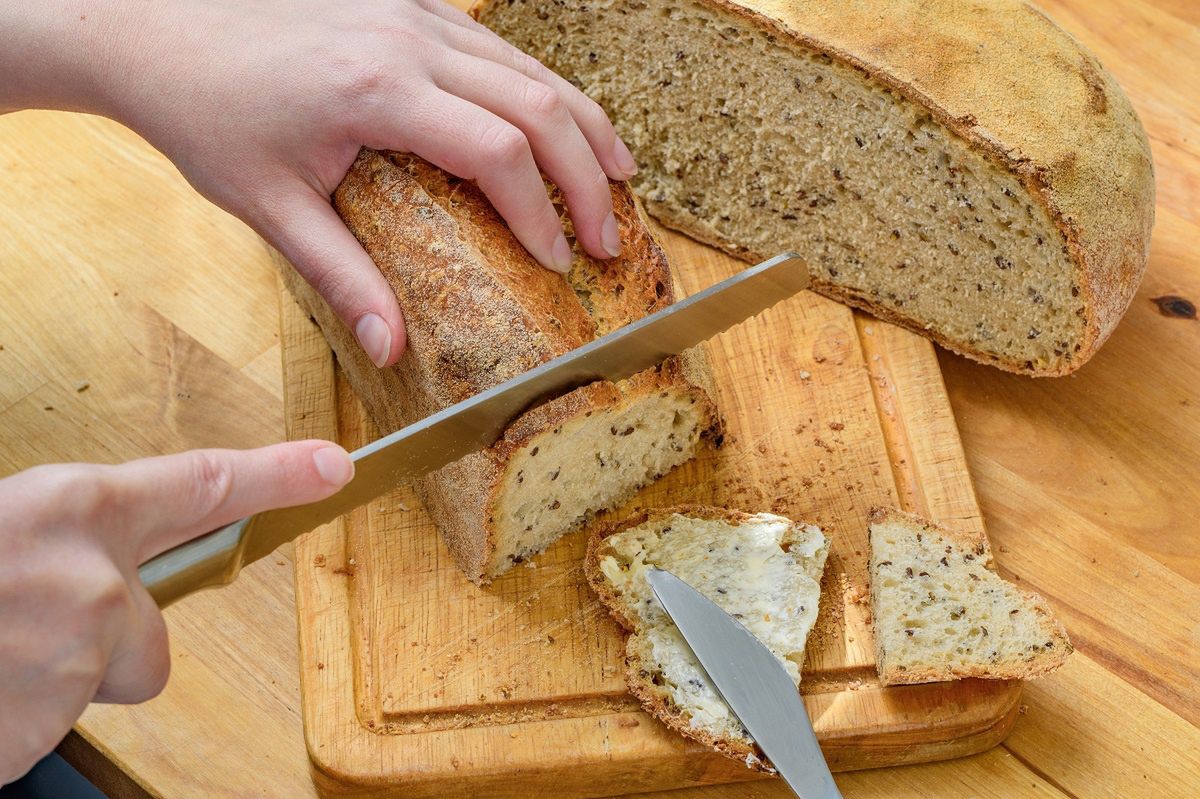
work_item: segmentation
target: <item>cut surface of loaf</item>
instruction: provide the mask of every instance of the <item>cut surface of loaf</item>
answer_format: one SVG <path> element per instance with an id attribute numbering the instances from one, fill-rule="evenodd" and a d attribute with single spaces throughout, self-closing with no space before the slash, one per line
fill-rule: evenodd
<path id="1" fill-rule="evenodd" d="M 414 156 L 363 151 L 334 195 L 334 206 L 395 291 L 406 318 L 409 348 L 394 367 L 378 369 L 366 358 L 351 332 L 294 270 L 285 269 L 285 283 L 323 330 L 362 403 L 383 433 L 393 431 L 493 386 L 673 302 L 674 287 L 665 256 L 648 231 L 626 186 L 611 185 L 623 246 L 621 256 L 603 263 L 578 253 L 567 279 L 543 269 L 528 255 L 474 184 L 457 179 Z M 716 437 L 719 426 L 703 352 L 695 349 L 619 383 L 593 382 L 525 413 L 510 424 L 500 441 L 418 480 L 417 491 L 459 566 L 471 580 L 484 583 L 584 523 L 593 513 L 620 504 L 638 488 L 694 456 L 703 439 Z M 549 188 L 554 202 L 563 206 L 556 188 Z"/>
<path id="2" fill-rule="evenodd" d="M 817 617 L 821 577 L 829 547 L 819 528 L 767 513 L 752 514 L 702 506 L 680 506 L 661 510 L 643 511 L 615 525 L 598 528 L 590 542 L 584 569 L 590 584 L 617 620 L 631 632 L 626 643 L 626 678 L 631 691 L 648 711 L 674 729 L 756 769 L 769 770 L 750 737 L 708 679 L 683 638 L 654 596 L 644 574 L 651 565 L 672 572 L 740 621 L 779 658 L 799 686 L 805 643 Z"/>
<path id="3" fill-rule="evenodd" d="M 883 0 L 863 4 L 832 0 L 660 0 L 563 3 L 556 0 L 485 0 L 474 9 L 479 20 L 580 87 L 607 110 L 642 168 L 633 183 L 651 212 L 666 223 L 751 261 L 792 249 L 808 259 L 817 290 L 915 330 L 962 354 L 1009 370 L 1034 375 L 1061 375 L 1080 367 L 1105 340 L 1131 301 L 1145 267 L 1153 219 L 1154 183 L 1148 140 L 1129 101 L 1095 58 L 1033 6 L 1018 0 Z"/>
<path id="4" fill-rule="evenodd" d="M 1042 675 L 1059 667 L 1073 650 L 1064 629 L 1040 596 L 1019 589 L 996 574 L 985 536 L 947 530 L 912 514 L 893 509 L 873 509 L 869 526 L 871 602 L 878 672 L 884 684 L 909 684 L 972 677 L 1004 679 L 1021 679 Z"/>

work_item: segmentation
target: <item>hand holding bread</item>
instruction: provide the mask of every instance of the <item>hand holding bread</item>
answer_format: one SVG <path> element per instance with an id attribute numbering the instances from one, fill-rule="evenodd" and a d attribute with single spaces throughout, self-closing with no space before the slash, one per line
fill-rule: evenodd
<path id="1" fill-rule="evenodd" d="M 329 198 L 363 145 L 416 154 L 460 177 L 476 181 L 528 251 L 544 266 L 565 273 L 572 258 L 559 212 L 545 197 L 539 167 L 562 188 L 578 241 L 589 254 L 600 259 L 616 256 L 620 246 L 607 180 L 629 178 L 637 168 L 603 111 L 580 91 L 461 12 L 437 0 L 328 2 L 279 0 L 252 3 L 150 4 L 113 0 L 103 5 L 58 1 L 0 8 L 0 28 L 25 33 L 0 54 L 0 68 L 8 78 L 0 93 L 0 109 L 59 108 L 103 114 L 128 125 L 165 153 L 204 196 L 243 220 L 286 255 L 337 312 L 378 367 L 395 362 L 406 347 L 402 311 L 382 277 L 330 207 Z"/>
<path id="2" fill-rule="evenodd" d="M 164 688 L 170 669 L 167 632 L 161 612 L 138 577 L 138 565 L 172 547 L 242 517 L 266 509 L 313 502 L 335 493 L 353 476 L 353 466 L 345 450 L 324 441 L 296 441 L 253 450 L 198 450 L 115 465 L 55 464 L 30 469 L 0 481 L 0 619 L 4 619 L 0 655 L 0 786 L 18 778 L 61 741 L 89 702 L 134 703 L 152 698 Z"/>

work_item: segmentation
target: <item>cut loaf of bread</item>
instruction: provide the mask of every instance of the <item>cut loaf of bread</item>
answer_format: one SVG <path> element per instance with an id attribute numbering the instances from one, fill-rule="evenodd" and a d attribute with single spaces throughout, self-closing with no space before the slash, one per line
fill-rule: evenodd
<path id="1" fill-rule="evenodd" d="M 406 318 L 409 348 L 394 367 L 378 369 L 366 358 L 351 332 L 295 270 L 284 269 L 285 283 L 321 327 L 360 399 L 382 433 L 388 433 L 489 388 L 672 302 L 675 290 L 665 256 L 648 231 L 625 185 L 611 185 L 623 246 L 621 256 L 606 262 L 595 261 L 578 250 L 567 280 L 536 265 L 474 184 L 456 179 L 416 157 L 363 150 L 335 194 L 334 206 L 395 291 Z M 520 415 L 495 444 L 418 480 L 417 491 L 459 566 L 471 580 L 484 583 L 584 523 L 594 513 L 621 503 L 635 490 L 693 456 L 705 437 L 716 437 L 719 426 L 702 352 L 696 349 L 616 384 L 602 381 L 589 384 Z M 561 196 L 551 187 L 552 199 L 561 207 Z"/>
<path id="2" fill-rule="evenodd" d="M 1032 5 L 1016 0 L 883 0 L 849 3 L 838 0 L 640 0 L 636 1 L 484 0 L 474 9 L 479 20 L 580 87 L 607 110 L 642 167 L 633 184 L 655 217 L 752 262 L 791 249 L 808 258 L 816 290 L 908 327 L 979 361 L 1030 375 L 1061 375 L 1080 367 L 1106 339 L 1131 301 L 1146 264 L 1154 209 L 1153 169 L 1146 135 L 1127 97 L 1094 57 Z"/>
<path id="3" fill-rule="evenodd" d="M 646 710 L 674 729 L 756 769 L 770 770 L 747 732 L 715 690 L 679 632 L 655 598 L 644 574 L 651 565 L 670 571 L 734 616 L 776 655 L 799 686 L 805 643 L 817 617 L 821 577 L 829 547 L 819 528 L 767 513 L 752 514 L 701 506 L 680 506 L 661 510 L 644 511 L 610 527 L 597 529 L 590 543 L 584 569 L 590 584 L 618 621 L 631 632 L 626 643 L 626 677 L 629 688 Z"/>
<path id="4" fill-rule="evenodd" d="M 893 509 L 873 509 L 869 525 L 871 602 L 878 671 L 884 684 L 907 684 L 969 678 L 1021 679 L 1039 676 L 1059 667 L 1073 650 L 1063 627 L 1038 595 L 1020 590 L 996 574 L 985 535 L 948 531 L 920 517 Z"/>

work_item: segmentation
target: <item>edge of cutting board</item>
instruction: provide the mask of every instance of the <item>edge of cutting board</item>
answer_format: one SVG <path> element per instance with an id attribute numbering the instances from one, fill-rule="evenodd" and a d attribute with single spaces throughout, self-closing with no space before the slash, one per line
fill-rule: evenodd
<path id="1" fill-rule="evenodd" d="M 301 692 L 306 744 L 312 763 L 314 783 L 322 795 L 366 797 L 471 796 L 517 797 L 548 790 L 559 796 L 611 795 L 614 784 L 649 790 L 760 779 L 762 775 L 679 736 L 639 710 L 423 734 L 427 754 L 460 744 L 470 736 L 474 747 L 512 752 L 502 769 L 469 767 L 450 754 L 450 770 L 422 758 L 422 748 L 405 745 L 358 715 L 351 647 L 329 644 L 354 640 L 348 611 L 351 564 L 345 550 L 345 524 L 363 523 L 362 509 L 296 540 L 296 599 L 308 623 L 300 625 Z M 809 686 L 805 701 L 832 769 L 842 771 L 953 758 L 981 752 L 1004 740 L 1019 713 L 1019 682 L 972 680 L 953 683 L 849 689 L 847 685 Z M 902 507 L 944 522 L 981 524 L 964 457 L 932 344 L 922 338 L 856 313 L 856 320 Z M 338 438 L 337 407 L 340 377 L 322 333 L 281 285 L 281 336 L 288 438 Z M 582 753 L 600 745 L 608 752 L 602 780 Z M 919 415 L 922 430 L 937 429 L 938 435 L 909 436 L 906 429 Z M 645 725 L 654 728 L 653 746 L 646 746 L 646 729 L 631 737 L 621 732 Z M 327 559 L 324 568 L 301 572 L 318 554 Z M 533 746 L 512 746 L 515 737 L 538 737 Z M 927 401 L 931 391 L 940 399 L 935 408 Z M 863 734 L 864 719 L 875 725 Z"/>

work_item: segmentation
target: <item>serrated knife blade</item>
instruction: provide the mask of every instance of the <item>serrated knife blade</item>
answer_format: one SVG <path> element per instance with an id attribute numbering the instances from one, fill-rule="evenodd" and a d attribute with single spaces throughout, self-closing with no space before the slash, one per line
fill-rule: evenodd
<path id="1" fill-rule="evenodd" d="M 833 779 L 820 748 L 802 699 L 783 665 L 772 652 L 739 622 L 694 588 L 668 571 L 651 567 L 646 574 L 653 593 L 677 627 L 714 686 L 793 792 L 802 799 L 842 799 Z"/>
<path id="2" fill-rule="evenodd" d="M 258 513 L 162 553 L 139 567 L 140 578 L 161 608 L 192 591 L 231 583 L 243 566 L 269 554 L 284 543 L 386 493 L 402 484 L 494 443 L 514 418 L 531 408 L 597 379 L 620 380 L 661 363 L 664 359 L 696 345 L 808 287 L 808 272 L 798 255 L 786 253 L 742 271 L 717 284 L 380 439 L 352 453 L 356 472 L 350 484 L 321 502 Z"/>

